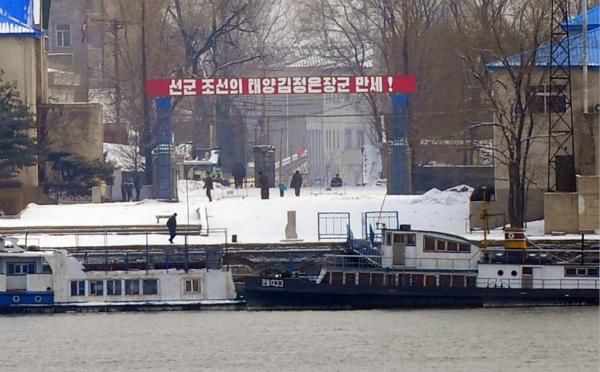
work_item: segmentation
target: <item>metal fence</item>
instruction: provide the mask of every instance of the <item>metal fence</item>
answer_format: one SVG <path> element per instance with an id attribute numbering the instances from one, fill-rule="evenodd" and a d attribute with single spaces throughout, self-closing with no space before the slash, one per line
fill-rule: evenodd
<path id="1" fill-rule="evenodd" d="M 381 242 L 382 233 L 382 229 L 399 229 L 399 219 L 397 211 L 370 211 L 362 213 L 362 225 L 363 237 L 370 240 L 371 230 L 372 228 L 374 241 Z"/>
<path id="2" fill-rule="evenodd" d="M 350 225 L 350 213 L 346 212 L 318 212 L 318 240 L 346 240 L 348 232 L 348 228 Z"/>

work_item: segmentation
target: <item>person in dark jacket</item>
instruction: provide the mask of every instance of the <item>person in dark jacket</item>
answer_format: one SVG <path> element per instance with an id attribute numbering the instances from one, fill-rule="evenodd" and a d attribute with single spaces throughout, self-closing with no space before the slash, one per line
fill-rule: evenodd
<path id="1" fill-rule="evenodd" d="M 206 189 L 206 194 L 209 200 L 209 202 L 212 202 L 212 197 L 211 193 L 214 188 L 213 183 L 213 179 L 209 172 L 207 172 L 206 175 L 206 177 L 204 181 L 204 189 Z"/>
<path id="2" fill-rule="evenodd" d="M 173 244 L 173 240 L 176 235 L 177 222 L 176 219 L 177 213 L 175 213 L 168 219 L 166 224 L 168 228 L 170 236 L 169 242 Z"/>
<path id="3" fill-rule="evenodd" d="M 267 176 L 261 172 L 259 172 L 259 178 L 258 180 L 261 191 L 261 199 L 269 199 L 269 180 Z"/>
<path id="4" fill-rule="evenodd" d="M 140 174 L 136 172 L 134 176 L 133 183 L 136 194 L 135 200 L 138 201 L 140 200 L 141 188 L 141 179 Z"/>
<path id="5" fill-rule="evenodd" d="M 335 187 L 342 187 L 343 183 L 342 179 L 340 178 L 338 173 L 337 172 L 334 178 L 332 178 L 330 185 L 332 188 Z"/>
<path id="6" fill-rule="evenodd" d="M 235 188 L 242 188 L 243 186 L 243 178 L 244 180 L 246 174 L 244 166 L 240 163 L 238 162 L 233 166 L 232 173 L 234 180 Z"/>
<path id="7" fill-rule="evenodd" d="M 300 188 L 301 190 L 303 180 L 301 175 L 299 171 L 297 170 L 296 170 L 292 178 L 290 185 L 291 188 L 295 188 L 294 189 L 296 197 L 300 195 Z"/>

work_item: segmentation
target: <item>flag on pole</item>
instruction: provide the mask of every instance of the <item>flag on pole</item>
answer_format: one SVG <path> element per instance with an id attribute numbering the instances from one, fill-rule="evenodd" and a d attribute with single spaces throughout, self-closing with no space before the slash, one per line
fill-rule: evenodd
<path id="1" fill-rule="evenodd" d="M 84 19 L 84 20 L 81 27 L 82 37 L 82 43 L 85 43 L 87 38 L 88 24 L 88 19 L 87 15 Z"/>

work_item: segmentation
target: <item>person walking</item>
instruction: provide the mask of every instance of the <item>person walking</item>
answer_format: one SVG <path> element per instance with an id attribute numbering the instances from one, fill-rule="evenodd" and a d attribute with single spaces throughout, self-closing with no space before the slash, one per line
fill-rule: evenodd
<path id="1" fill-rule="evenodd" d="M 261 199 L 269 199 L 269 180 L 267 176 L 261 172 L 259 172 L 259 180 L 258 178 L 260 188 L 261 190 Z"/>
<path id="2" fill-rule="evenodd" d="M 177 221 L 176 222 L 177 213 L 175 213 L 167 220 L 166 224 L 170 235 L 169 243 L 173 244 L 173 240 L 176 235 Z"/>
<path id="3" fill-rule="evenodd" d="M 206 194 L 209 200 L 209 202 L 212 202 L 212 197 L 211 193 L 214 188 L 213 183 L 213 179 L 210 173 L 208 171 L 206 174 L 206 177 L 204 181 L 204 189 L 206 189 Z"/>
<path id="4" fill-rule="evenodd" d="M 303 180 L 301 175 L 299 171 L 297 169 L 292 177 L 292 179 L 290 185 L 291 188 L 294 188 L 295 194 L 298 197 L 300 194 L 300 188 L 301 190 Z"/>
<path id="5" fill-rule="evenodd" d="M 132 201 L 133 199 L 133 191 L 134 185 L 132 180 L 131 177 L 128 177 L 125 183 L 125 187 L 126 201 Z"/>

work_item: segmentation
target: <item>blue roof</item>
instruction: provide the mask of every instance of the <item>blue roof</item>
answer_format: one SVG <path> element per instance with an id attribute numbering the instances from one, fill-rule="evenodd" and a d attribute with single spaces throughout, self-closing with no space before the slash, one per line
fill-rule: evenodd
<path id="1" fill-rule="evenodd" d="M 590 8 L 587 13 L 588 15 L 588 30 L 596 29 L 596 28 L 600 27 L 600 5 Z M 571 30 L 576 31 L 581 31 L 583 26 L 583 14 L 580 14 L 575 17 L 570 19 L 567 24 L 567 28 L 571 31 Z"/>
<path id="2" fill-rule="evenodd" d="M 0 0 L 0 36 L 28 36 L 39 37 L 41 36 L 41 32 L 33 26 L 33 0 Z"/>
<path id="3" fill-rule="evenodd" d="M 588 42 L 588 67 L 592 69 L 600 69 L 600 5 L 588 10 L 588 30 L 587 34 Z M 569 35 L 570 65 L 573 67 L 581 67 L 583 64 L 583 41 L 584 39 L 581 27 L 583 18 L 581 14 L 569 20 Z M 537 48 L 536 63 L 536 67 L 548 67 L 550 62 L 550 43 L 543 43 Z M 517 54 L 509 57 L 508 60 L 511 66 L 519 66 L 522 59 L 527 59 L 531 54 L 531 50 L 522 54 Z M 504 69 L 505 67 L 501 61 L 494 61 L 486 65 L 487 68 L 494 69 Z M 560 55 L 556 55 L 555 61 L 567 61 Z"/>

